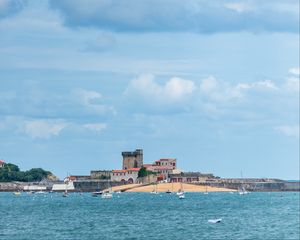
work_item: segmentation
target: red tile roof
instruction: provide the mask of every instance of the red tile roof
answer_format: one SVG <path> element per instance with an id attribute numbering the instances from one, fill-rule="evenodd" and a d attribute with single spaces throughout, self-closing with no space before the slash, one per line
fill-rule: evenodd
<path id="1" fill-rule="evenodd" d="M 113 173 L 125 173 L 127 171 L 125 170 L 112 170 Z"/>
<path id="2" fill-rule="evenodd" d="M 139 171 L 141 169 L 139 168 L 129 168 L 131 169 L 127 169 L 127 171 Z"/>
<path id="3" fill-rule="evenodd" d="M 0 160 L 0 164 L 3 164 L 6 163 L 2 160 Z"/>

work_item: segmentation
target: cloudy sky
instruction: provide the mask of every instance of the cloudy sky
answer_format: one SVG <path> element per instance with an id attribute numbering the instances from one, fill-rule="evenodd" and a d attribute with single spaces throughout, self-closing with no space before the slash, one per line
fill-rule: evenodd
<path id="1" fill-rule="evenodd" d="M 299 0 L 246 0 L 242 1 L 228 0 L 211 1 L 207 0 L 129 0 L 125 1 L 109 0 L 0 0 L 0 159 L 17 164 L 23 169 L 40 167 L 51 170 L 61 178 L 68 174 L 88 174 L 91 169 L 121 169 L 121 151 L 144 148 L 144 161 L 149 163 L 161 157 L 177 157 L 180 170 L 210 172 L 222 177 L 239 177 L 242 170 L 244 177 L 273 177 L 287 179 L 299 179 Z"/>

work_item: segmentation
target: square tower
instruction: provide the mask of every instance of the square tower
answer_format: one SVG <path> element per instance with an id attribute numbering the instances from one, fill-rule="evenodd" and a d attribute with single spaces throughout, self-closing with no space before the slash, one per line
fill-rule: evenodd
<path id="1" fill-rule="evenodd" d="M 123 160 L 123 164 L 122 169 L 124 170 L 132 168 L 141 168 L 143 164 L 143 150 L 141 149 L 137 149 L 133 152 L 122 152 Z"/>

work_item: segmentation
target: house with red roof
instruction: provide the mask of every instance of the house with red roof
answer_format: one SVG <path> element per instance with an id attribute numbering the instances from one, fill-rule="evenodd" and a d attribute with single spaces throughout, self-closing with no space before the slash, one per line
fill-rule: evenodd
<path id="1" fill-rule="evenodd" d="M 152 171 L 157 173 L 157 181 L 165 180 L 168 179 L 170 173 L 171 175 L 177 167 L 177 162 L 176 158 L 163 158 L 158 160 L 157 160 L 152 164 L 145 164 L 143 165 L 147 170 Z"/>
<path id="2" fill-rule="evenodd" d="M 127 169 L 117 170 L 112 170 L 111 176 L 111 180 L 114 181 L 123 182 L 124 184 L 126 183 L 130 184 L 135 183 L 137 182 L 138 174 L 140 168 L 131 168 Z"/>
<path id="3" fill-rule="evenodd" d="M 2 160 L 0 160 L 0 168 L 3 168 L 5 164 L 6 163 Z"/>

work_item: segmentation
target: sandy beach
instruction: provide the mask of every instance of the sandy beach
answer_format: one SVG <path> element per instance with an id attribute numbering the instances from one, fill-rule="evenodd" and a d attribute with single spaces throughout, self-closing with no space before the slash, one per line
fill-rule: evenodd
<path id="1" fill-rule="evenodd" d="M 114 187 L 111 189 L 114 191 L 138 192 L 150 192 L 154 190 L 158 192 L 165 192 L 169 190 L 172 191 L 177 192 L 180 188 L 181 190 L 182 187 L 185 192 L 206 192 L 204 191 L 213 192 L 225 192 L 236 191 L 236 190 L 225 188 L 209 187 L 196 185 L 183 183 L 184 184 L 176 183 L 160 183 L 155 186 L 156 185 L 150 185 L 144 186 L 141 184 L 132 184 Z"/>

